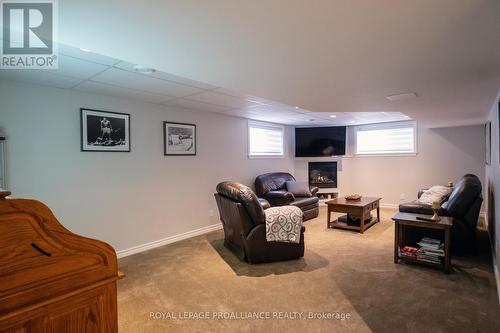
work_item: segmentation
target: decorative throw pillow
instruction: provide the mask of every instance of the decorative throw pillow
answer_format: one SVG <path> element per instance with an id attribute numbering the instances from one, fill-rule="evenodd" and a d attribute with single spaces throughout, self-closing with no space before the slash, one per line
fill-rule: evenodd
<path id="1" fill-rule="evenodd" d="M 312 197 L 312 194 L 307 183 L 304 182 L 288 181 L 287 180 L 286 185 L 287 191 L 292 193 L 294 196 L 305 197 Z"/>
<path id="2" fill-rule="evenodd" d="M 442 203 L 450 194 L 452 190 L 452 188 L 446 186 L 436 185 L 438 186 L 433 186 L 429 189 L 424 191 L 424 192 L 421 196 L 417 201 L 422 204 L 431 205 L 436 201 L 440 203 Z"/>

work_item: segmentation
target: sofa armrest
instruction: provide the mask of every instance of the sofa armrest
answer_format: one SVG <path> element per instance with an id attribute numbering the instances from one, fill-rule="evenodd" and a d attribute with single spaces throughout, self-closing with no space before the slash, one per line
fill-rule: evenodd
<path id="1" fill-rule="evenodd" d="M 318 192 L 319 188 L 315 186 L 310 186 L 310 191 L 312 195 L 312 196 L 316 196 L 317 192 Z"/>
<path id="2" fill-rule="evenodd" d="M 270 191 L 266 193 L 265 198 L 271 205 L 272 206 L 278 206 L 287 205 L 295 199 L 294 195 L 290 192 L 286 191 Z"/>

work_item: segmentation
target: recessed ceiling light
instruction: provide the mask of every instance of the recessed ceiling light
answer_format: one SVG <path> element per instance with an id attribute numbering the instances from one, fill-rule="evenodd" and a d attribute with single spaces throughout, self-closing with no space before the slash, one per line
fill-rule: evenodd
<path id="1" fill-rule="evenodd" d="M 134 65 L 134 67 L 133 67 L 135 72 L 143 74 L 151 74 L 155 72 L 156 72 L 156 70 L 152 68 L 145 67 L 141 65 Z"/>
<path id="2" fill-rule="evenodd" d="M 86 52 L 91 52 L 91 50 L 84 48 L 80 48 L 81 51 Z"/>
<path id="3" fill-rule="evenodd" d="M 351 120 L 350 123 L 355 123 L 356 121 L 355 120 Z"/>
<path id="4" fill-rule="evenodd" d="M 330 118 L 336 118 L 338 116 L 334 115 L 331 115 Z"/>
<path id="5" fill-rule="evenodd" d="M 412 99 L 417 97 L 417 94 L 414 92 L 410 92 L 406 93 L 398 94 L 387 96 L 385 98 L 391 101 L 398 101 L 403 100 Z"/>
<path id="6" fill-rule="evenodd" d="M 300 109 L 301 108 L 297 106 L 293 107 L 296 109 Z"/>

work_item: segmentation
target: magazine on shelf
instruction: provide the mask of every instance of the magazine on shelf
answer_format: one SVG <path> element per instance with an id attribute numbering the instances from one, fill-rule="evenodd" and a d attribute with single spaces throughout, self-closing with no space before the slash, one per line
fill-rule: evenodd
<path id="1" fill-rule="evenodd" d="M 417 243 L 418 247 L 410 246 L 399 246 L 399 255 L 404 258 L 409 258 L 424 262 L 436 264 L 441 264 L 444 257 L 443 243 L 440 240 L 426 237 L 424 237 Z"/>

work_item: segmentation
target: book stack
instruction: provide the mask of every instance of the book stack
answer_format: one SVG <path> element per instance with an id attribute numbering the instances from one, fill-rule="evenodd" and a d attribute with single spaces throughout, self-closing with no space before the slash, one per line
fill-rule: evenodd
<path id="1" fill-rule="evenodd" d="M 443 243 L 439 240 L 431 238 L 425 237 L 421 239 L 421 241 L 417 243 L 420 247 L 416 253 L 416 259 L 420 261 L 438 264 L 441 264 L 441 261 L 444 256 Z"/>
<path id="2" fill-rule="evenodd" d="M 419 249 L 415 247 L 409 246 L 400 246 L 399 249 L 399 253 L 401 257 L 416 259 L 417 257 L 417 252 Z"/>

